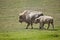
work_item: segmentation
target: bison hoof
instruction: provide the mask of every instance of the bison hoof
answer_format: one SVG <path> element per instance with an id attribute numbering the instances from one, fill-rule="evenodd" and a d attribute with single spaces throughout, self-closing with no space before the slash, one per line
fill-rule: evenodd
<path id="1" fill-rule="evenodd" d="M 33 29 L 32 27 L 31 29 Z"/>
<path id="2" fill-rule="evenodd" d="M 41 28 L 42 27 L 38 28 L 41 29 Z"/>
<path id="3" fill-rule="evenodd" d="M 28 29 L 27 27 L 26 29 Z"/>

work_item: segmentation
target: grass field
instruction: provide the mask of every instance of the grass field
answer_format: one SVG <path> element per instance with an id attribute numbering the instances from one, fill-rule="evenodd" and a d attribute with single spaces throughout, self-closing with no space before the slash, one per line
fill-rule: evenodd
<path id="1" fill-rule="evenodd" d="M 60 0 L 0 0 L 0 40 L 59 40 L 60 38 Z M 39 27 L 39 25 L 37 24 L 32 25 L 34 26 L 34 29 L 30 29 L 30 26 L 29 29 L 25 29 L 26 25 L 26 23 L 24 23 L 20 24 L 18 20 L 18 17 L 19 13 L 23 11 L 23 10 L 27 10 L 25 9 L 32 10 L 42 11 L 45 15 L 49 15 L 54 17 L 54 20 L 55 28 L 53 31 L 51 26 L 49 30 L 42 30 L 38 29 Z M 47 26 L 46 24 L 45 26 Z"/>

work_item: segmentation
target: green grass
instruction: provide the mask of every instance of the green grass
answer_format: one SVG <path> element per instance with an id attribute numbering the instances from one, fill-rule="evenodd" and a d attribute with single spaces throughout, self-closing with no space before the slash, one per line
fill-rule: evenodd
<path id="1" fill-rule="evenodd" d="M 0 40 L 59 40 L 60 38 L 60 16 L 59 18 L 60 14 L 60 0 L 0 0 Z M 23 10 L 27 10 L 25 9 L 33 10 L 42 11 L 45 15 L 49 15 L 53 17 L 54 17 L 55 31 L 54 29 L 53 31 L 51 26 L 49 30 L 39 30 L 38 27 L 39 29 L 39 25 L 37 24 L 32 25 L 34 26 L 34 29 L 30 29 L 30 27 L 29 25 L 29 29 L 25 29 L 26 25 L 26 23 L 24 23 L 20 24 L 18 20 L 19 12 L 20 14 Z M 46 27 L 48 26 L 46 25 L 45 25 Z"/>
<path id="2" fill-rule="evenodd" d="M 43 30 L 36 30 L 32 29 L 34 30 L 29 29 L 27 30 L 23 30 L 19 32 L 12 32 L 4 33 L 0 33 L 0 39 L 3 40 L 56 40 L 60 39 L 60 34 L 55 31 L 51 31 Z"/>

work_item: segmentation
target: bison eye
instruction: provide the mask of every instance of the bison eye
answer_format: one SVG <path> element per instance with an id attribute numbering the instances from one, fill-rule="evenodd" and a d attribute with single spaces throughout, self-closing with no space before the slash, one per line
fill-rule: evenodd
<path id="1" fill-rule="evenodd" d="M 41 20 L 37 19 L 38 22 Z"/>
<path id="2" fill-rule="evenodd" d="M 19 16 L 20 20 L 22 17 L 23 16 Z"/>

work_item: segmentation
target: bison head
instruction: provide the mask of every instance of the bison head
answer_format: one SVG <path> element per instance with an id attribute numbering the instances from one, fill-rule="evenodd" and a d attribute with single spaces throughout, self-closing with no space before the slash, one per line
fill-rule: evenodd
<path id="1" fill-rule="evenodd" d="M 40 21 L 39 17 L 38 19 L 37 17 L 35 20 L 35 23 L 39 23 Z"/>
<path id="2" fill-rule="evenodd" d="M 19 21 L 20 23 L 24 22 L 26 18 L 25 19 L 25 15 L 20 15 L 19 17 Z"/>
<path id="3" fill-rule="evenodd" d="M 23 16 L 21 14 L 19 17 L 19 22 L 22 23 L 23 21 Z"/>

